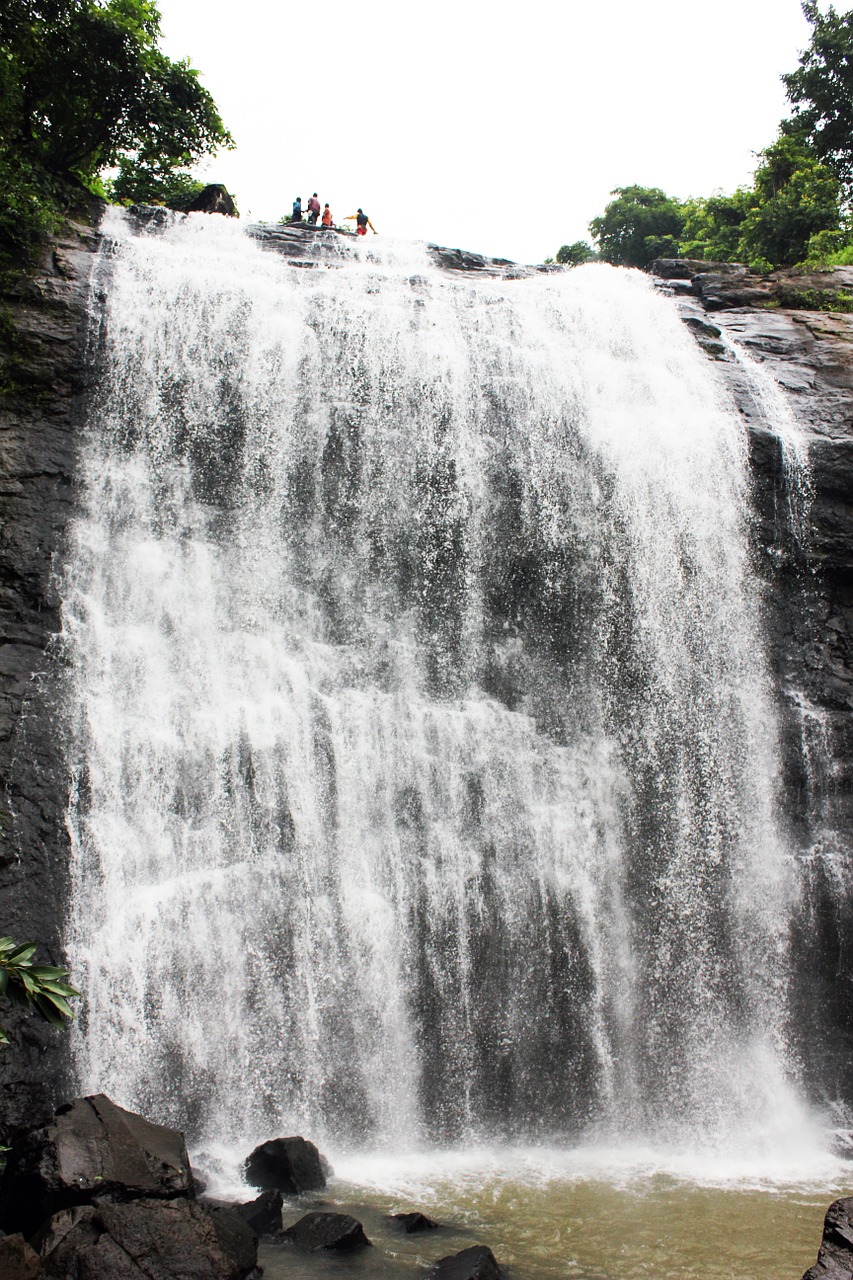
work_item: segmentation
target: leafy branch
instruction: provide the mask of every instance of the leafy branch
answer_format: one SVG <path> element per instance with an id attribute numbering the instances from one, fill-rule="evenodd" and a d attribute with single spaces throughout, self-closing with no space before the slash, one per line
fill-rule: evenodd
<path id="1" fill-rule="evenodd" d="M 9 936 L 0 939 L 0 995 L 14 1003 L 31 1009 L 53 1026 L 63 1028 L 65 1019 L 73 1019 L 75 1015 L 67 1001 L 71 998 L 78 997 L 80 993 L 66 982 L 70 970 L 54 966 L 32 963 L 38 944 L 29 942 L 17 946 Z M 0 1026 L 0 1046 L 8 1044 L 10 1039 L 4 1029 Z"/>

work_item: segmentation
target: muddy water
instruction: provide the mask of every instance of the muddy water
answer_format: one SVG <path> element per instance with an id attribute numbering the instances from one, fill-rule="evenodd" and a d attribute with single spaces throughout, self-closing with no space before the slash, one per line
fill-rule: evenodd
<path id="1" fill-rule="evenodd" d="M 268 1280 L 323 1280 L 332 1276 L 399 1277 L 419 1275 L 433 1261 L 476 1243 L 489 1244 L 510 1280 L 685 1280 L 797 1280 L 815 1260 L 825 1211 L 830 1200 L 845 1192 L 842 1168 L 829 1185 L 700 1186 L 661 1172 L 632 1177 L 622 1182 L 591 1178 L 532 1181 L 526 1169 L 517 1180 L 509 1175 L 423 1182 L 417 1187 L 384 1190 L 335 1179 L 323 1197 L 287 1207 L 284 1226 L 292 1225 L 307 1209 L 321 1206 L 358 1216 L 375 1247 L 348 1258 L 305 1255 L 291 1248 L 263 1242 L 260 1257 Z M 441 1230 L 407 1237 L 385 1215 L 417 1208 L 443 1223 Z M 853 1167 L 847 1189 L 853 1189 Z"/>

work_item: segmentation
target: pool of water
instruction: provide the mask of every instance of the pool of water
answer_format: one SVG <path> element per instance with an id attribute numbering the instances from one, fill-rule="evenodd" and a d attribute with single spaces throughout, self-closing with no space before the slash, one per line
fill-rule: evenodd
<path id="1" fill-rule="evenodd" d="M 737 1169 L 720 1160 L 700 1165 L 633 1153 L 525 1151 L 435 1153 L 402 1159 L 348 1156 L 335 1161 L 336 1174 L 324 1192 L 285 1203 L 284 1226 L 292 1225 L 307 1210 L 320 1207 L 353 1214 L 362 1223 L 374 1246 L 351 1256 L 308 1255 L 270 1240 L 261 1241 L 260 1258 L 267 1280 L 323 1280 L 331 1276 L 414 1277 L 439 1258 L 476 1243 L 489 1245 L 510 1280 L 785 1280 L 798 1280 L 816 1258 L 826 1208 L 835 1197 L 853 1193 L 853 1163 L 832 1156 L 804 1161 L 800 1177 L 794 1165 L 769 1169 L 738 1162 Z M 418 1208 L 442 1224 L 440 1230 L 408 1236 L 387 1215 Z"/>

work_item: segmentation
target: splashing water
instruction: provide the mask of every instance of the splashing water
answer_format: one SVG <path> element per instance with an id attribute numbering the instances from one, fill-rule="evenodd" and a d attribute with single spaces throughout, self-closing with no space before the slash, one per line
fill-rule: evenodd
<path id="1" fill-rule="evenodd" d="M 387 1149 L 461 1140 L 568 1141 L 580 1134 L 744 1148 L 807 1123 L 787 1045 L 788 925 L 795 892 L 791 862 L 773 816 L 779 753 L 749 549 L 749 487 L 743 427 L 673 309 L 640 275 L 599 267 L 520 279 L 472 278 L 439 270 L 423 245 L 341 245 L 298 266 L 262 249 L 226 219 L 186 217 L 152 236 L 111 212 L 100 273 L 108 295 L 100 321 L 101 373 L 82 461 L 83 499 L 62 586 L 70 689 L 72 904 L 68 947 L 85 1008 L 74 1041 L 81 1086 L 188 1128 L 197 1141 L 240 1142 L 282 1131 Z"/>

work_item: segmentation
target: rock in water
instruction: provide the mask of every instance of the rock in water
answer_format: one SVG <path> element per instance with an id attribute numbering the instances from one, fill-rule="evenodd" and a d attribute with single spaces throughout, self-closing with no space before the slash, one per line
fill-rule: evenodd
<path id="1" fill-rule="evenodd" d="M 250 1274 L 257 1263 L 257 1234 L 238 1212 L 230 1207 L 210 1206 L 201 1206 L 211 1219 L 219 1245 L 223 1252 L 237 1264 L 241 1276 Z"/>
<path id="2" fill-rule="evenodd" d="M 417 1233 L 436 1229 L 441 1225 L 422 1213 L 417 1211 L 390 1214 L 391 1220 L 397 1222 L 407 1234 Z"/>
<path id="3" fill-rule="evenodd" d="M 187 212 L 219 213 L 226 216 L 239 217 L 235 202 L 223 184 L 209 184 L 201 191 L 187 207 Z"/>
<path id="4" fill-rule="evenodd" d="M 0 1228 L 30 1237 L 45 1220 L 62 1210 L 92 1202 L 98 1196 L 123 1202 L 145 1197 L 168 1199 L 195 1194 L 184 1136 L 179 1132 L 153 1123 L 116 1105 L 103 1094 L 76 1100 L 57 1109 L 49 1125 L 27 1132 L 13 1145 L 0 1186 Z"/>
<path id="5" fill-rule="evenodd" d="M 254 1201 L 234 1206 L 234 1210 L 251 1229 L 258 1235 L 274 1234 L 282 1229 L 282 1196 L 280 1191 L 263 1191 Z"/>
<path id="6" fill-rule="evenodd" d="M 300 1136 L 273 1139 L 255 1148 L 244 1163 L 246 1179 L 251 1185 L 263 1190 L 277 1190 L 289 1195 L 299 1194 L 303 1191 L 321 1189 L 327 1185 L 320 1154 L 315 1145 Z"/>
<path id="7" fill-rule="evenodd" d="M 440 1259 L 428 1273 L 428 1280 L 500 1280 L 500 1269 L 493 1254 L 489 1248 L 484 1246 L 472 1246 L 456 1254 Z"/>
<path id="8" fill-rule="evenodd" d="M 816 1263 L 803 1275 L 803 1280 L 851 1280 L 853 1276 L 853 1197 L 836 1200 L 831 1204 L 825 1216 L 822 1239 Z"/>
<path id="9" fill-rule="evenodd" d="M 348 1252 L 369 1246 L 373 1243 L 366 1237 L 362 1225 L 355 1219 L 348 1215 L 320 1212 L 309 1212 L 291 1227 L 280 1233 L 279 1237 L 307 1250 L 329 1250 Z"/>
<path id="10" fill-rule="evenodd" d="M 251 1259 L 242 1254 L 238 1258 L 225 1248 L 210 1216 L 195 1202 L 184 1198 L 173 1200 L 140 1200 L 127 1204 L 105 1203 L 74 1207 L 54 1215 L 35 1239 L 43 1258 L 42 1276 L 54 1280 L 67 1280 L 72 1277 L 88 1280 L 246 1280 L 256 1268 L 256 1254 Z"/>

